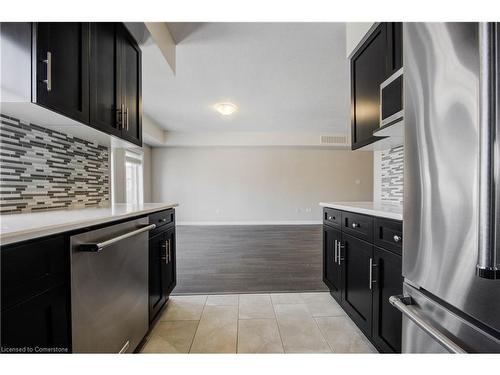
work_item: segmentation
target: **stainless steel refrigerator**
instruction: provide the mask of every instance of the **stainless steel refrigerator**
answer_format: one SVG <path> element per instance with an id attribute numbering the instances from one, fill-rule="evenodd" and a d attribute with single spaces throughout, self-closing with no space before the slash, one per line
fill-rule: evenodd
<path id="1" fill-rule="evenodd" d="M 405 142 L 403 268 L 404 283 L 403 296 L 391 297 L 391 302 L 403 312 L 403 353 L 452 352 L 500 352 L 500 205 L 499 94 L 499 25 L 492 23 L 405 23 L 403 28 L 404 68 L 404 92 Z"/>

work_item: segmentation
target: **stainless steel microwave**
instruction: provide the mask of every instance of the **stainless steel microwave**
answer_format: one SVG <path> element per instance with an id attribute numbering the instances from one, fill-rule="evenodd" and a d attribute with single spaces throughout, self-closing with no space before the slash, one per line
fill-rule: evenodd
<path id="1" fill-rule="evenodd" d="M 392 124 L 403 120 L 403 68 L 401 68 L 393 74 L 380 85 L 380 127 Z"/>

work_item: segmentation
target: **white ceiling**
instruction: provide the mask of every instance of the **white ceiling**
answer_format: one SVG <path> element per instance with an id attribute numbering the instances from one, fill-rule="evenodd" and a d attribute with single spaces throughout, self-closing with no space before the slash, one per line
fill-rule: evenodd
<path id="1" fill-rule="evenodd" d="M 177 44 L 176 53 L 176 76 L 155 58 L 148 58 L 148 52 L 143 52 L 143 108 L 145 113 L 168 131 L 217 132 L 221 131 L 268 132 L 294 131 L 301 132 L 349 132 L 349 71 L 345 51 L 345 23 L 169 23 L 168 27 Z M 222 117 L 213 108 L 214 103 L 230 100 L 239 107 L 239 112 L 229 117 Z"/>

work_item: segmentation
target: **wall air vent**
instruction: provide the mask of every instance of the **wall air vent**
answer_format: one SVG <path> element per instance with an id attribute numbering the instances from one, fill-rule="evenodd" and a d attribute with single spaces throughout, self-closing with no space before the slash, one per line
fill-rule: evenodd
<path id="1" fill-rule="evenodd" d="M 348 136 L 344 135 L 321 135 L 320 139 L 320 143 L 326 145 L 348 145 Z"/>

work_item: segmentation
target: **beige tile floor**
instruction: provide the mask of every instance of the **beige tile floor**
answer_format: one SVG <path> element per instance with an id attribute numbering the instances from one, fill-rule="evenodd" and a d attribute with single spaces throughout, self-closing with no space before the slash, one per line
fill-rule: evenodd
<path id="1" fill-rule="evenodd" d="M 376 349 L 369 342 L 329 294 L 330 293 L 289 293 L 175 296 L 171 297 L 163 314 L 152 331 L 142 351 L 144 353 L 332 353 L 377 353 Z"/>

